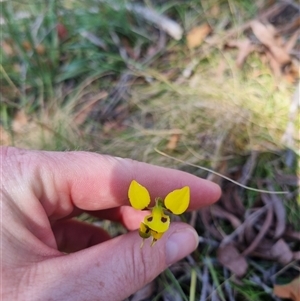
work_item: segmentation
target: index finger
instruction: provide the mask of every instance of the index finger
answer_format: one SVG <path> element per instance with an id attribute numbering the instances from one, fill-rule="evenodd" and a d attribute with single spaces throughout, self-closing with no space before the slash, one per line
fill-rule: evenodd
<path id="1" fill-rule="evenodd" d="M 129 205 L 127 193 L 130 184 L 133 179 L 137 181 L 147 188 L 153 201 L 158 196 L 164 198 L 170 191 L 189 185 L 191 193 L 190 209 L 196 209 L 214 203 L 220 196 L 220 188 L 215 184 L 182 171 L 157 166 L 128 159 L 114 157 L 88 152 L 54 152 L 22 150 L 8 147 L 5 152 L 6 160 L 2 161 L 8 164 L 10 169 L 14 165 L 21 169 L 19 173 L 20 183 L 26 179 L 35 195 L 41 202 L 49 216 L 63 216 L 68 214 L 76 207 L 85 210 L 99 210 L 117 207 L 123 205 Z"/>

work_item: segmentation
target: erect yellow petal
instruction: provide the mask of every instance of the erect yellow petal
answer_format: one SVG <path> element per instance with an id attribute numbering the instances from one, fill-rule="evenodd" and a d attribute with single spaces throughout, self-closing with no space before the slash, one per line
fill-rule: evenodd
<path id="1" fill-rule="evenodd" d="M 150 201 L 150 196 L 148 190 L 143 186 L 137 182 L 138 181 L 133 180 L 130 185 L 128 192 L 129 201 L 130 201 L 132 207 L 133 207 L 140 210 L 144 209 L 149 205 Z"/>
<path id="2" fill-rule="evenodd" d="M 163 212 L 163 208 L 159 206 L 155 206 L 152 210 L 152 213 L 144 218 L 144 224 L 150 228 L 150 229 L 159 233 L 163 233 L 168 230 L 170 222 L 170 220 L 169 216 L 165 215 Z"/>
<path id="3" fill-rule="evenodd" d="M 169 210 L 174 214 L 178 215 L 184 213 L 182 212 L 186 211 L 189 205 L 190 199 L 190 190 L 188 186 L 173 191 L 168 194 L 165 199 L 164 202 L 165 207 Z"/>

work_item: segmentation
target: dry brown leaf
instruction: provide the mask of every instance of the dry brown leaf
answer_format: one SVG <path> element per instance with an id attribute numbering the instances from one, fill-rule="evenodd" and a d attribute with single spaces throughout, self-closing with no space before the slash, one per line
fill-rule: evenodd
<path id="1" fill-rule="evenodd" d="M 196 48 L 197 47 L 201 45 L 204 40 L 211 31 L 211 27 L 206 23 L 202 24 L 202 25 L 195 27 L 188 32 L 187 37 L 187 44 L 190 49 Z"/>
<path id="2" fill-rule="evenodd" d="M 256 251 L 252 253 L 255 257 L 256 256 L 270 260 L 274 260 L 283 265 L 285 265 L 289 263 L 293 260 L 294 255 L 293 253 L 286 242 L 282 239 L 279 239 L 274 245 L 273 241 L 265 238 L 260 244 Z"/>
<path id="3" fill-rule="evenodd" d="M 290 299 L 294 301 L 300 301 L 300 277 L 298 277 L 291 282 L 285 285 L 274 285 L 274 291 L 273 291 L 276 296 L 282 298 L 286 298 Z"/>
<path id="4" fill-rule="evenodd" d="M 249 54 L 255 50 L 255 46 L 252 44 L 250 40 L 246 39 L 245 40 L 235 41 L 229 41 L 227 44 L 228 47 L 235 47 L 239 49 L 238 55 L 236 60 L 236 64 L 238 68 L 241 68 Z"/>
<path id="5" fill-rule="evenodd" d="M 173 150 L 176 149 L 177 146 L 180 138 L 180 134 L 176 133 L 174 134 L 172 134 L 169 139 L 169 141 L 167 145 L 167 149 L 169 150 Z"/>
<path id="6" fill-rule="evenodd" d="M 227 245 L 219 247 L 219 248 L 217 252 L 217 257 L 220 263 L 222 264 L 231 271 L 237 276 L 240 277 L 244 276 L 247 271 L 248 267 L 247 261 L 246 260 L 239 252 L 236 247 L 231 244 L 227 244 Z"/>
<path id="7" fill-rule="evenodd" d="M 245 40 L 240 42 L 239 52 L 236 60 L 236 64 L 238 68 L 241 68 L 243 65 L 245 61 L 249 54 L 255 50 L 255 47 L 251 44 L 250 40 Z"/>
<path id="8" fill-rule="evenodd" d="M 288 264 L 289 263 L 293 260 L 293 254 L 286 242 L 282 239 L 279 239 L 273 246 L 270 251 L 272 256 L 278 260 L 278 262 L 284 265 Z"/>
<path id="9" fill-rule="evenodd" d="M 256 20 L 255 20 L 251 22 L 251 27 L 253 32 L 259 41 L 269 49 L 271 53 L 274 58 L 280 65 L 284 65 L 290 62 L 290 56 L 282 46 L 283 45 L 279 45 L 278 41 L 277 41 L 275 36 L 276 32 L 274 28 L 270 25 L 265 25 L 260 22 Z"/>

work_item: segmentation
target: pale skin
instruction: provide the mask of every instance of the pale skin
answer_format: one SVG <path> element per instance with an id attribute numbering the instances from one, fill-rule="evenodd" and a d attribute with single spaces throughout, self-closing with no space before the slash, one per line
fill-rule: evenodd
<path id="1" fill-rule="evenodd" d="M 156 196 L 165 197 L 170 191 L 189 185 L 191 192 L 190 211 L 214 203 L 220 196 L 220 190 L 217 185 L 184 172 L 130 160 L 101 155 L 87 152 L 47 152 L 26 150 L 2 146 L 0 159 L 1 173 L 1 300 L 54 300 L 80 301 L 87 300 L 123 300 L 152 280 L 173 263 L 181 259 L 193 251 L 197 246 L 197 234 L 193 228 L 183 223 L 171 223 L 170 228 L 154 246 L 150 248 L 150 242 L 145 242 L 144 247 L 140 249 L 141 240 L 137 230 L 146 212 L 138 211 L 129 206 L 127 194 L 128 188 L 133 178 L 149 190 L 152 201 Z M 85 210 L 101 218 L 119 221 L 130 230 L 127 234 L 112 238 L 101 228 L 71 219 Z"/>

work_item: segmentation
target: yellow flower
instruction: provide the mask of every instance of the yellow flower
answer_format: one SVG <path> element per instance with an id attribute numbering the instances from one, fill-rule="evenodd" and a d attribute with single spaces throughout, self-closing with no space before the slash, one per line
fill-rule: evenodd
<path id="1" fill-rule="evenodd" d="M 139 233 L 143 240 L 152 237 L 152 241 L 151 246 L 153 246 L 156 241 L 161 238 L 164 233 L 168 230 L 170 223 L 170 217 L 164 213 L 166 212 L 170 212 L 177 215 L 181 214 L 186 211 L 189 205 L 190 197 L 190 190 L 188 186 L 173 191 L 169 193 L 164 200 L 158 196 L 155 200 L 155 206 L 150 208 L 148 206 L 151 200 L 148 190 L 143 186 L 137 182 L 138 181 L 133 180 L 130 185 L 128 192 L 128 196 L 132 207 L 141 210 L 146 209 L 151 210 L 151 214 L 147 215 L 144 219 L 140 226 Z"/>

